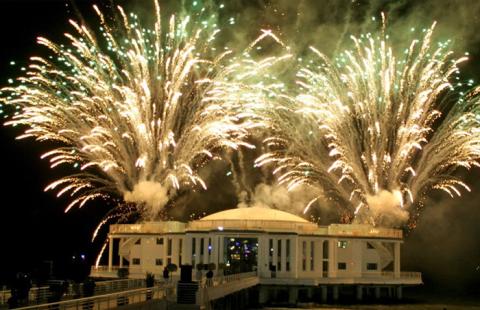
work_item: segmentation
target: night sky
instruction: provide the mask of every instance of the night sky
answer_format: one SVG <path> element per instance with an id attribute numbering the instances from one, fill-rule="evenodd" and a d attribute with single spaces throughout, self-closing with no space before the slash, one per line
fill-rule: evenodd
<path id="1" fill-rule="evenodd" d="M 90 244 L 91 234 L 109 206 L 99 203 L 93 203 L 65 214 L 64 209 L 68 202 L 64 199 L 57 199 L 54 192 L 43 193 L 44 186 L 62 175 L 60 170 L 50 170 L 46 161 L 39 160 L 40 155 L 49 147 L 30 141 L 15 141 L 18 129 L 1 126 L 0 131 L 2 185 L 0 189 L 0 234 L 3 238 L 0 253 L 0 285 L 6 283 L 16 271 L 30 271 L 44 260 L 53 260 L 55 271 L 59 276 L 65 275 L 72 257 L 86 253 L 87 263 L 93 262 L 103 240 Z M 479 169 L 467 174 L 467 180 L 473 189 L 473 193 L 467 193 L 460 199 L 452 200 L 446 195 L 437 193 L 432 196 L 419 220 L 418 227 L 407 236 L 403 249 L 403 269 L 423 272 L 426 286 L 436 292 L 443 290 L 458 293 L 466 292 L 472 296 L 480 293 L 480 194 Z M 6 85 L 8 78 L 14 78 L 20 74 L 20 68 L 28 63 L 28 57 L 34 55 L 45 55 L 45 49 L 37 46 L 35 37 L 42 35 L 54 41 L 64 41 L 63 32 L 72 30 L 67 23 L 68 18 L 78 19 L 77 11 L 88 21 L 96 19 L 90 5 L 97 1 L 75 1 L 75 8 L 70 0 L 31 0 L 0 0 L 0 85 Z M 449 34 L 461 50 L 469 50 L 472 59 L 462 69 L 466 77 L 480 81 L 480 37 L 478 33 L 480 12 L 478 4 L 472 6 L 470 0 L 460 1 L 450 1 L 448 6 L 442 7 L 447 1 L 424 1 L 421 7 L 412 1 L 384 1 L 397 18 L 394 27 L 399 27 L 418 18 L 420 25 L 429 25 L 435 19 L 439 20 L 439 35 Z M 232 186 L 227 184 L 222 193 L 202 193 L 196 200 L 200 213 L 236 206 L 236 201 L 232 194 Z M 264 26 L 279 28 L 271 24 L 272 17 L 270 13 L 258 13 L 259 8 L 276 8 L 268 1 L 257 0 L 242 5 L 238 0 L 233 4 L 234 10 L 238 10 L 238 16 L 245 15 L 244 23 L 254 18 Z M 359 12 L 376 13 L 381 6 L 381 1 L 370 1 L 376 5 L 367 6 L 368 1 L 351 1 L 358 4 Z M 292 7 L 287 1 L 280 1 L 278 7 L 286 10 Z M 290 28 L 293 24 L 280 15 L 279 20 Z M 365 18 L 361 13 L 355 12 L 354 20 Z M 115 1 L 130 6 L 134 1 Z M 342 26 L 342 18 L 331 23 Z M 318 4 L 311 9 L 322 10 L 322 4 Z M 435 10 L 428 8 L 428 3 L 435 4 Z M 316 19 L 310 17 L 307 22 L 313 24 Z M 331 14 L 341 16 L 341 9 Z M 327 19 L 320 12 L 316 18 Z M 287 37 L 290 33 L 286 29 L 282 34 Z M 309 1 L 300 1 L 300 5 L 307 5 Z M 11 60 L 16 62 L 15 66 L 10 65 Z M 224 179 L 216 179 L 220 185 Z M 225 175 L 223 170 L 218 175 Z"/>

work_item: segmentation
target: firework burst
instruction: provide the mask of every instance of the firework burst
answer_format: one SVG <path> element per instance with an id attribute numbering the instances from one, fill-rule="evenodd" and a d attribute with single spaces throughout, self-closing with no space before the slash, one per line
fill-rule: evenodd
<path id="1" fill-rule="evenodd" d="M 56 146 L 41 157 L 50 160 L 52 168 L 61 165 L 73 166 L 78 171 L 53 182 L 45 190 L 58 190 L 58 196 L 69 195 L 73 198 L 66 211 L 76 206 L 80 207 L 97 198 L 118 197 L 133 204 L 147 216 L 154 216 L 183 187 L 207 187 L 197 171 L 210 160 L 219 157 L 224 150 L 254 146 L 244 142 L 249 128 L 259 125 L 245 119 L 249 115 L 239 110 L 240 102 L 254 100 L 255 93 L 247 91 L 244 82 L 255 78 L 261 69 L 268 66 L 272 59 L 255 61 L 244 51 L 240 57 L 232 55 L 232 51 L 226 48 L 218 52 L 213 43 L 218 29 L 207 20 L 197 24 L 188 17 L 182 18 L 171 16 L 167 27 L 163 27 L 158 2 L 154 1 L 156 20 L 153 29 L 143 28 L 135 14 L 126 14 L 122 8 L 118 8 L 121 23 L 113 28 L 98 8 L 94 7 L 101 23 L 99 38 L 86 26 L 70 21 L 76 34 L 65 34 L 69 41 L 68 46 L 59 45 L 44 38 L 38 38 L 38 43 L 48 48 L 53 54 L 49 58 L 33 57 L 25 76 L 18 78 L 18 86 L 4 88 L 2 98 L 6 105 L 15 107 L 17 111 L 5 124 L 26 128 L 19 139 L 34 138 L 38 141 L 53 141 Z M 107 218 L 122 216 L 122 212 L 109 212 Z M 272 36 L 270 32 L 264 31 L 258 40 Z"/>
<path id="2" fill-rule="evenodd" d="M 317 60 L 298 71 L 297 85 L 300 90 L 298 95 L 281 94 L 274 97 L 270 106 L 266 108 L 260 107 L 258 113 L 267 119 L 273 134 L 264 140 L 270 150 L 255 161 L 257 166 L 275 164 L 274 175 L 290 189 L 305 185 L 323 189 L 323 196 L 334 200 L 340 205 L 349 209 L 359 221 L 388 226 L 391 218 L 405 220 L 408 216 L 407 210 L 430 189 L 441 189 L 453 197 L 461 194 L 461 189 L 469 190 L 468 186 L 455 176 L 454 172 L 460 167 L 469 168 L 479 165 L 480 151 L 480 135 L 479 110 L 477 90 L 464 95 L 461 91 L 462 87 L 472 85 L 472 80 L 464 85 L 452 81 L 459 72 L 458 64 L 465 61 L 466 57 L 455 59 L 448 49 L 448 42 L 432 44 L 433 26 L 426 30 L 423 39 L 412 41 L 410 46 L 400 53 L 395 53 L 384 31 L 380 36 L 363 35 L 359 38 L 352 37 L 355 48 L 339 55 L 335 61 L 331 61 L 316 49 L 310 48 Z M 317 197 L 304 208 L 306 212 L 321 197 Z"/>

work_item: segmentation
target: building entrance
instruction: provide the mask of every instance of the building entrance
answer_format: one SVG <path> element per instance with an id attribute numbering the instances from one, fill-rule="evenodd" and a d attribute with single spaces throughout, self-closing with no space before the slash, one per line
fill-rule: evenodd
<path id="1" fill-rule="evenodd" d="M 228 274 L 248 272 L 257 270 L 258 238 L 225 237 L 224 240 L 224 253 L 225 269 L 225 273 Z"/>

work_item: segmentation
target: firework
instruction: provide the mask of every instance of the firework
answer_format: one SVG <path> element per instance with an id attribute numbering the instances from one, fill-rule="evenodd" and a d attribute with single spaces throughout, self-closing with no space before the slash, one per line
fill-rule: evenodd
<path id="1" fill-rule="evenodd" d="M 322 189 L 323 194 L 312 200 L 305 208 L 304 213 L 320 199 L 328 198 L 349 209 L 359 221 L 388 226 L 388 217 L 404 220 L 408 217 L 407 210 L 431 189 L 441 189 L 453 197 L 461 194 L 461 189 L 469 190 L 468 186 L 455 176 L 454 172 L 460 167 L 469 168 L 479 165 L 480 147 L 479 105 L 475 90 L 465 95 L 461 89 L 471 85 L 473 81 L 465 83 L 452 82 L 459 72 L 458 64 L 465 61 L 466 57 L 454 59 L 447 42 L 432 44 L 433 25 L 420 40 L 413 40 L 408 48 L 399 53 L 395 53 L 385 32 L 377 37 L 370 34 L 352 38 L 355 49 L 344 52 L 332 61 L 312 47 L 316 60 L 301 68 L 297 75 L 298 95 L 281 94 L 274 97 L 269 107 L 260 107 L 257 112 L 270 122 L 270 130 L 274 133 L 264 141 L 270 150 L 255 161 L 257 166 L 274 164 L 273 174 L 290 189 L 300 186 L 310 186 Z"/>
<path id="2" fill-rule="evenodd" d="M 94 7 L 101 23 L 99 37 L 86 26 L 70 21 L 76 34 L 65 34 L 69 41 L 67 46 L 59 45 L 44 38 L 38 38 L 38 43 L 48 48 L 53 53 L 49 58 L 33 57 L 25 76 L 18 78 L 18 85 L 2 89 L 3 100 L 7 106 L 15 107 L 17 111 L 5 124 L 26 128 L 20 139 L 33 137 L 38 141 L 51 141 L 56 146 L 41 157 L 50 160 L 51 167 L 66 165 L 77 171 L 49 184 L 45 190 L 58 190 L 58 196 L 69 195 L 73 198 L 66 211 L 76 206 L 80 207 L 97 198 L 120 197 L 148 216 L 154 216 L 183 187 L 207 187 L 198 170 L 210 160 L 219 157 L 225 149 L 254 146 L 244 142 L 249 128 L 259 125 L 246 119 L 249 114 L 239 110 L 240 103 L 254 100 L 255 92 L 249 92 L 243 81 L 255 78 L 259 71 L 270 63 L 271 59 L 255 61 L 244 51 L 238 58 L 227 47 L 218 52 L 213 43 L 218 29 L 207 20 L 197 23 L 190 21 L 190 17 L 180 18 L 172 16 L 167 27 L 163 27 L 158 2 L 154 1 L 156 20 L 153 29 L 143 28 L 135 14 L 127 14 L 118 6 L 120 23 L 113 27 L 98 8 Z M 108 213 L 106 220 L 123 215 L 121 210 Z M 259 40 L 273 36 L 265 30 Z"/>

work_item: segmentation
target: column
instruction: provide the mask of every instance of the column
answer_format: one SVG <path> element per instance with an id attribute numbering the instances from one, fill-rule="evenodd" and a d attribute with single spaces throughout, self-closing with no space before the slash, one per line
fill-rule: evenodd
<path id="1" fill-rule="evenodd" d="M 361 285 L 357 285 L 356 290 L 356 299 L 357 301 L 361 301 L 363 297 L 363 287 Z"/>
<path id="2" fill-rule="evenodd" d="M 259 242 L 257 256 L 258 262 L 257 260 L 258 275 L 262 277 L 270 277 L 270 273 L 268 264 L 269 256 L 269 244 L 268 237 L 265 235 L 260 235 L 258 239 L 258 244 Z"/>
<path id="3" fill-rule="evenodd" d="M 395 242 L 394 245 L 394 278 L 400 278 L 401 273 L 400 270 L 400 242 Z"/>
<path id="4" fill-rule="evenodd" d="M 298 244 L 298 239 L 299 238 L 295 237 L 290 239 L 290 254 L 291 264 L 290 269 L 291 267 L 291 273 L 293 278 L 297 278 L 298 276 L 298 255 L 299 255 L 298 251 L 298 247 L 297 242 Z"/>
<path id="5" fill-rule="evenodd" d="M 267 287 L 263 286 L 260 286 L 259 289 L 259 304 L 262 305 L 268 302 L 268 291 Z"/>
<path id="6" fill-rule="evenodd" d="M 321 288 L 321 300 L 323 303 L 327 302 L 327 296 L 328 290 L 327 292 L 327 287 L 326 285 L 322 285 Z"/>
<path id="7" fill-rule="evenodd" d="M 298 297 L 298 288 L 294 286 L 290 286 L 289 291 L 289 304 L 296 304 Z"/>
<path id="8" fill-rule="evenodd" d="M 399 300 L 401 300 L 403 296 L 402 291 L 402 287 L 400 286 L 399 285 L 396 289 L 396 298 Z"/>
<path id="9" fill-rule="evenodd" d="M 339 297 L 339 289 L 338 285 L 333 285 L 333 299 L 335 302 L 338 301 Z"/>
<path id="10" fill-rule="evenodd" d="M 334 278 L 336 277 L 337 269 L 336 247 L 337 239 L 329 239 L 328 242 L 329 249 L 328 268 L 328 277 Z"/>
<path id="11" fill-rule="evenodd" d="M 192 236 L 187 234 L 185 234 L 185 237 L 183 242 L 182 259 L 184 262 L 184 264 L 192 265 Z M 192 269 L 193 271 L 195 270 L 195 266 L 194 265 Z"/>
<path id="12" fill-rule="evenodd" d="M 376 288 L 375 286 L 375 299 L 380 299 L 381 297 L 381 287 L 377 286 Z"/>
<path id="13" fill-rule="evenodd" d="M 109 236 L 109 245 L 108 262 L 108 272 L 111 272 L 112 270 L 113 252 L 113 237 Z"/>

